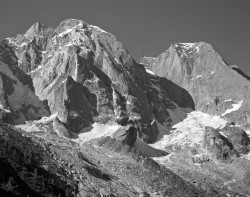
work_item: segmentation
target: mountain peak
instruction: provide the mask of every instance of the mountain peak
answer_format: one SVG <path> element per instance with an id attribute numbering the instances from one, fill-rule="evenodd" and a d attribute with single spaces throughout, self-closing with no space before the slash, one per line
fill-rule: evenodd
<path id="1" fill-rule="evenodd" d="M 60 33 L 66 30 L 77 26 L 80 27 L 86 26 L 89 24 L 84 21 L 77 19 L 69 18 L 71 19 L 67 19 L 61 22 L 58 26 L 55 31 L 58 33 Z"/>
<path id="2" fill-rule="evenodd" d="M 199 53 L 202 48 L 207 49 L 212 49 L 212 48 L 211 44 L 204 42 L 185 43 L 175 43 L 175 42 L 171 44 L 171 48 L 172 46 L 176 51 L 185 56 L 189 56 L 193 54 L 194 53 Z"/>
<path id="3" fill-rule="evenodd" d="M 40 33 L 40 32 L 44 32 L 48 27 L 47 25 L 43 24 L 40 22 L 35 22 L 26 32 L 25 34 L 26 36 L 31 37 Z"/>

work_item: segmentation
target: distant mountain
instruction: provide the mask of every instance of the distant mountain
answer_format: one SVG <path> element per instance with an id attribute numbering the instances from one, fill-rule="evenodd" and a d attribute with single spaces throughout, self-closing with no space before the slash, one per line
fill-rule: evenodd
<path id="1" fill-rule="evenodd" d="M 200 42 L 198 43 L 172 43 L 169 49 L 164 52 L 157 57 L 152 59 L 149 64 L 145 64 L 145 58 L 142 58 L 141 63 L 146 65 L 148 69 L 152 70 L 157 75 L 168 79 L 187 90 L 193 98 L 195 105 L 195 109 L 214 115 L 219 115 L 226 119 L 239 125 L 246 126 L 249 124 L 250 104 L 249 98 L 250 94 L 250 84 L 249 77 L 243 73 L 240 69 L 234 66 L 230 67 L 225 62 L 209 43 Z"/>

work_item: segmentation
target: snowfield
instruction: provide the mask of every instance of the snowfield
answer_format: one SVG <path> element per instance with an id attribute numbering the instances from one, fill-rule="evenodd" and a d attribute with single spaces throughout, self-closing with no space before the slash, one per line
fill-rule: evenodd
<path id="1" fill-rule="evenodd" d="M 46 132 L 48 128 L 47 129 L 46 123 L 48 123 L 52 121 L 53 121 L 53 120 L 57 115 L 57 113 L 55 113 L 48 117 L 43 117 L 39 120 L 31 121 L 26 121 L 25 124 L 16 125 L 15 127 L 23 130 L 27 132 L 37 132 L 42 131 Z"/>
<path id="2" fill-rule="evenodd" d="M 123 127 L 122 126 L 117 124 L 111 125 L 106 125 L 98 123 L 95 122 L 93 125 L 87 128 L 84 128 L 81 132 L 78 137 L 75 141 L 81 144 L 85 142 L 96 138 L 105 137 L 109 136 L 112 137 L 112 134 L 119 129 Z"/>
<path id="3" fill-rule="evenodd" d="M 162 136 L 164 137 L 154 144 L 150 144 L 152 147 L 163 150 L 166 150 L 166 147 L 171 146 L 176 146 L 184 148 L 186 146 L 193 147 L 198 145 L 198 146 L 202 147 L 204 136 L 205 127 L 210 126 L 214 128 L 222 128 L 226 125 L 227 121 L 223 119 L 218 116 L 211 116 L 205 113 L 198 111 L 189 112 L 187 118 L 171 127 L 174 129 L 169 131 L 169 134 Z M 163 128 L 158 126 L 158 128 L 162 129 Z"/>
<path id="4" fill-rule="evenodd" d="M 94 123 L 93 125 L 88 128 L 85 128 L 81 131 L 83 132 L 79 134 L 77 139 L 73 139 L 73 141 L 78 142 L 76 143 L 82 144 L 88 141 L 98 138 L 105 137 L 109 137 L 113 138 L 113 134 L 118 130 L 122 128 L 123 128 L 123 126 L 116 124 L 110 125 L 106 124 L 106 125 L 98 123 Z M 161 150 L 158 150 L 145 143 L 145 142 L 138 137 L 137 137 L 136 141 L 134 145 L 134 148 L 144 154 L 148 156 L 153 157 L 161 155 Z M 96 147 L 99 148 L 101 147 Z"/>

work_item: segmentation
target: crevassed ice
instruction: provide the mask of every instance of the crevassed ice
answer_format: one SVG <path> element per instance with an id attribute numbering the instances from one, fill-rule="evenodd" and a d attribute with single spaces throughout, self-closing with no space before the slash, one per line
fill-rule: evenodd
<path id="1" fill-rule="evenodd" d="M 202 143 L 204 139 L 204 133 L 206 126 L 210 126 L 216 129 L 224 127 L 226 125 L 227 121 L 223 119 L 218 116 L 211 116 L 205 113 L 198 111 L 194 111 L 187 114 L 188 116 L 183 121 L 176 124 L 171 127 L 175 129 L 171 131 L 170 132 L 170 133 L 163 136 L 164 137 L 154 144 L 151 144 L 153 147 L 164 150 L 166 146 L 175 145 L 179 146 L 184 147 L 187 145 L 191 147 L 192 147 L 196 144 L 201 146 L 202 148 Z"/>

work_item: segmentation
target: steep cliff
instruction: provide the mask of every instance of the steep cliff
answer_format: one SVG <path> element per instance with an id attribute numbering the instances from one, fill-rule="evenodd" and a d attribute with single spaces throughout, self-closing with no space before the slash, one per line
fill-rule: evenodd
<path id="1" fill-rule="evenodd" d="M 69 19 L 60 23 L 58 27 L 53 29 L 39 23 L 35 23 L 25 34 L 14 37 L 8 38 L 4 41 L 13 51 L 12 57 L 16 60 L 17 66 L 32 77 L 35 92 L 41 101 L 47 101 L 52 114 L 57 113 L 60 121 L 65 124 L 70 132 L 78 133 L 84 128 L 89 126 L 95 122 L 107 123 L 109 121 L 118 121 L 122 119 L 127 119 L 137 126 L 140 137 L 147 142 L 154 142 L 159 134 L 156 126 L 149 124 L 155 119 L 167 127 L 181 120 L 186 117 L 186 112 L 190 111 L 195 108 L 193 101 L 189 93 L 169 80 L 148 73 L 142 65 L 136 63 L 122 43 L 113 35 L 95 26 L 90 25 L 83 21 L 73 19 Z M 23 55 L 19 54 L 25 54 L 30 58 L 23 59 Z"/>

